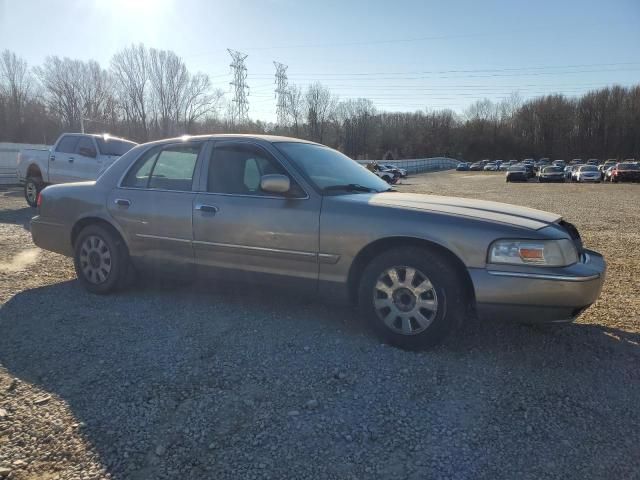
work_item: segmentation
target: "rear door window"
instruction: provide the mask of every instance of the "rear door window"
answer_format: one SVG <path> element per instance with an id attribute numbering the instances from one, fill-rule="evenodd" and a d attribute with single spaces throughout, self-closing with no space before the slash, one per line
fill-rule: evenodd
<path id="1" fill-rule="evenodd" d="M 191 191 L 196 163 L 202 144 L 182 144 L 180 145 L 171 145 L 161 149 L 152 149 L 144 154 L 136 163 L 122 182 L 122 186 L 132 188 L 145 188 L 178 191 Z"/>
<path id="2" fill-rule="evenodd" d="M 68 135 L 62 138 L 59 142 L 56 148 L 56 151 L 62 153 L 75 153 L 76 146 L 78 142 L 81 137 Z"/>
<path id="3" fill-rule="evenodd" d="M 95 146 L 93 142 L 90 138 L 86 137 L 79 137 L 79 140 L 77 144 L 75 149 L 75 153 L 84 156 L 90 157 L 95 156 L 96 151 Z M 89 153 L 93 153 L 95 155 L 89 155 Z"/>

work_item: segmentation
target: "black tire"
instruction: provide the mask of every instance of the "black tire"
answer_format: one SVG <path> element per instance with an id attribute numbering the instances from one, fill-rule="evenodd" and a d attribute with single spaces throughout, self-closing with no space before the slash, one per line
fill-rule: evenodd
<path id="1" fill-rule="evenodd" d="M 24 194 L 26 202 L 32 207 L 37 207 L 37 196 L 45 186 L 41 179 L 31 177 L 26 180 L 24 187 Z"/>
<path id="2" fill-rule="evenodd" d="M 374 258 L 364 269 L 359 286 L 358 297 L 360 312 L 383 341 L 406 350 L 422 350 L 438 344 L 450 333 L 459 327 L 465 315 L 466 309 L 462 279 L 448 260 L 437 254 L 425 249 L 414 247 L 389 250 Z M 382 278 L 390 280 L 389 276 L 383 275 L 390 269 L 405 267 L 415 269 L 414 283 L 420 281 L 420 277 L 427 277 L 433 289 L 420 295 L 431 295 L 431 300 L 422 297 L 420 301 L 436 301 L 436 312 L 429 312 L 430 318 L 427 326 L 422 326 L 415 317 L 407 320 L 410 329 L 416 327 L 414 333 L 408 334 L 399 333 L 384 322 L 396 323 L 396 329 L 403 328 L 404 322 L 399 316 L 392 319 L 394 312 L 390 309 L 383 320 L 380 315 L 384 316 L 384 307 L 379 315 L 374 303 L 376 299 L 380 300 L 381 291 L 375 287 Z M 386 296 L 392 304 L 397 305 L 396 294 L 403 296 L 402 287 L 394 290 L 393 297 Z M 416 302 L 414 297 L 414 303 L 405 307 L 414 309 L 401 313 L 409 317 L 416 311 Z M 404 282 L 407 279 L 405 270 Z M 412 288 L 420 287 L 421 283 Z"/>
<path id="3" fill-rule="evenodd" d="M 74 264 L 77 276 L 83 287 L 93 294 L 107 294 L 126 286 L 132 282 L 133 271 L 126 246 L 120 236 L 109 229 L 100 225 L 89 225 L 82 230 L 76 240 L 74 247 Z M 94 251 L 101 256 L 99 263 L 92 264 L 92 255 Z M 110 259 L 107 264 L 105 249 Z M 91 243 L 91 247 L 87 248 L 87 242 Z"/>

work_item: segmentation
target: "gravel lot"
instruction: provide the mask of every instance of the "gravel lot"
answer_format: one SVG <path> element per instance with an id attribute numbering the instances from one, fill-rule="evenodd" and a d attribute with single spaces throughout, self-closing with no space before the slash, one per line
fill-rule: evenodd
<path id="1" fill-rule="evenodd" d="M 283 478 L 412 478 L 490 479 L 501 478 L 640 478 L 640 213 L 640 185 L 505 184 L 503 174 L 447 172 L 411 177 L 398 189 L 497 200 L 559 212 L 578 226 L 588 247 L 604 252 L 610 267 L 602 298 L 573 325 L 561 327 L 531 327 L 508 323 L 471 321 L 460 334 L 436 349 L 421 353 L 408 353 L 380 344 L 350 309 L 325 306 L 266 291 L 248 294 L 209 285 L 179 286 L 152 284 L 110 297 L 90 296 L 75 282 L 71 260 L 34 248 L 27 229 L 32 212 L 16 189 L 0 190 L 0 476 L 14 479 Z"/>

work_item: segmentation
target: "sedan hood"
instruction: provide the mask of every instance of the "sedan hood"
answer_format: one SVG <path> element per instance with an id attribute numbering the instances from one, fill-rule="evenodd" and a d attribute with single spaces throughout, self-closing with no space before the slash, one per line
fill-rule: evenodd
<path id="1" fill-rule="evenodd" d="M 360 194 L 349 196 L 355 200 L 361 200 L 373 205 L 434 212 L 466 217 L 500 223 L 508 224 L 535 230 L 543 228 L 561 219 L 560 215 L 529 208 L 502 203 L 463 198 L 393 192 L 385 192 L 372 195 L 364 195 Z"/>

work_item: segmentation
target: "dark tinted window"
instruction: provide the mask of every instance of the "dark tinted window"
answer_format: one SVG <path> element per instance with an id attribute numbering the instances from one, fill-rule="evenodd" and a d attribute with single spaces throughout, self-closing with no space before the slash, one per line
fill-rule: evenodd
<path id="1" fill-rule="evenodd" d="M 260 181 L 262 176 L 268 174 L 277 174 L 288 175 L 282 166 L 268 153 L 261 148 L 251 144 L 241 143 L 223 143 L 216 146 L 209 164 L 207 190 L 212 193 L 252 195 L 266 195 L 273 196 L 274 193 L 260 191 Z M 291 178 L 291 193 L 296 196 L 300 196 L 304 194 L 299 186 L 295 185 Z"/>
<path id="2" fill-rule="evenodd" d="M 628 163 L 630 164 L 619 164 L 618 167 L 619 170 L 636 170 L 640 169 L 640 167 L 638 164 L 634 164 Z"/>
<path id="3" fill-rule="evenodd" d="M 97 141 L 99 149 L 102 155 L 119 156 L 123 155 L 136 145 L 136 143 L 128 141 L 106 137 L 96 137 L 96 141 Z"/>
<path id="4" fill-rule="evenodd" d="M 79 137 L 79 140 L 77 144 L 75 149 L 75 153 L 86 156 L 92 156 L 87 153 L 94 152 L 95 154 L 95 146 L 93 142 L 90 138 L 86 137 Z"/>
<path id="5" fill-rule="evenodd" d="M 67 135 L 62 138 L 58 144 L 56 148 L 56 152 L 67 153 L 75 153 L 75 148 L 79 140 L 80 136 L 75 136 Z"/>
<path id="6" fill-rule="evenodd" d="M 196 162 L 201 146 L 200 144 L 186 144 L 184 145 L 174 145 L 163 148 L 154 148 L 145 153 L 128 173 L 121 186 L 136 188 L 150 188 L 181 191 L 191 191 Z"/>

